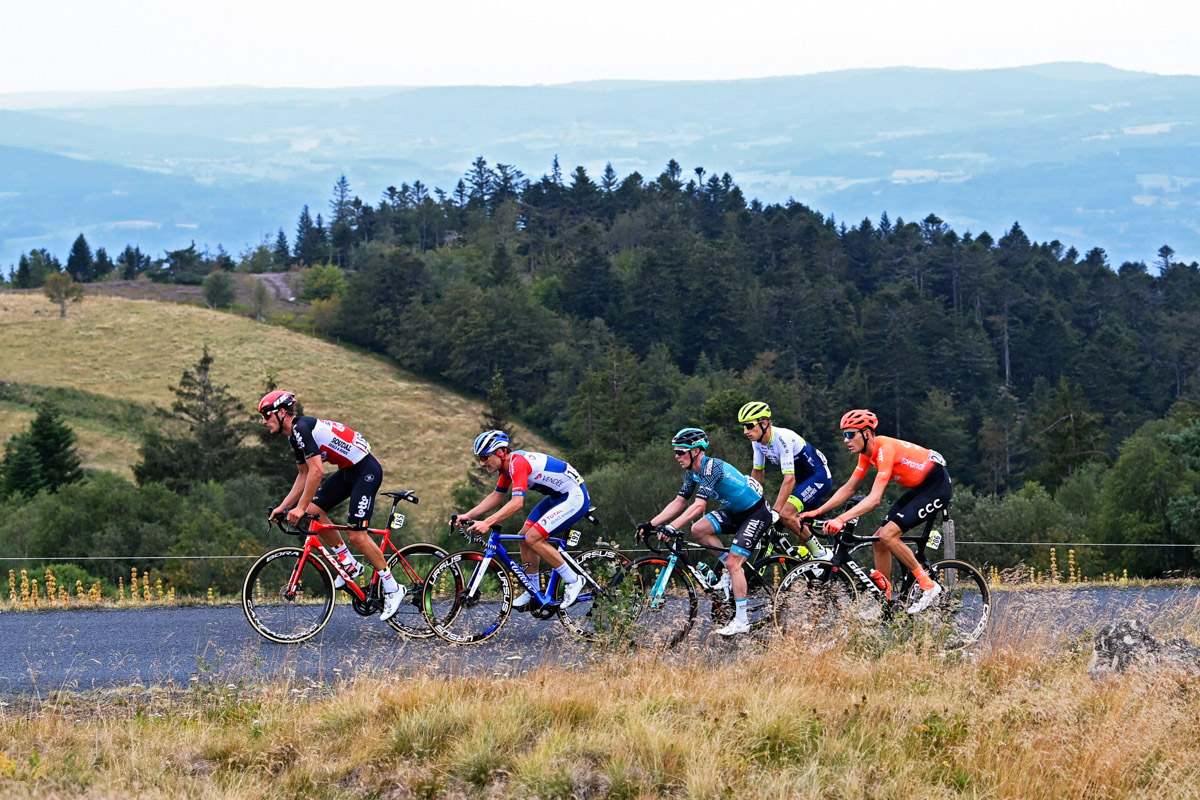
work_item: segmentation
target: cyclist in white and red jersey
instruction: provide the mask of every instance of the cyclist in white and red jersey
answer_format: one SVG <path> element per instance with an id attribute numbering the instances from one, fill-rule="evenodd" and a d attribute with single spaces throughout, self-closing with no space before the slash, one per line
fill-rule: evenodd
<path id="1" fill-rule="evenodd" d="M 908 490 L 892 505 L 876 535 L 880 538 L 873 546 L 876 569 L 887 579 L 891 574 L 891 556 L 895 555 L 915 576 L 923 593 L 908 609 L 908 613 L 915 614 L 925 610 L 943 590 L 918 562 L 914 554 L 900 539 L 901 534 L 924 522 L 929 516 L 947 508 L 951 499 L 951 481 L 942 456 L 937 452 L 909 442 L 875 434 L 879 419 L 870 410 L 856 409 L 845 413 L 840 422 L 847 449 L 859 456 L 857 466 L 849 480 L 818 508 L 802 514 L 802 518 L 818 516 L 838 506 L 849 498 L 870 467 L 875 467 L 877 474 L 869 495 L 851 509 L 825 522 L 825 530 L 834 534 L 843 529 L 846 520 L 860 516 L 879 505 L 889 481 L 895 481 Z"/>
<path id="2" fill-rule="evenodd" d="M 287 519 L 296 525 L 305 514 L 316 514 L 322 523 L 331 524 L 327 513 L 347 498 L 351 500 L 348 515 L 350 541 L 366 558 L 382 581 L 384 605 L 381 620 L 387 620 L 397 612 L 406 590 L 394 579 L 379 547 L 366 531 L 383 474 L 381 465 L 371 453 L 369 444 L 362 435 L 337 422 L 295 415 L 296 396 L 290 392 L 276 389 L 263 397 L 258 408 L 270 433 L 285 433 L 296 456 L 298 474 L 289 493 L 271 513 L 271 518 L 287 510 Z M 322 531 L 319 535 L 323 543 L 332 549 L 342 568 L 352 577 L 360 575 L 365 569 L 351 554 L 338 531 Z M 322 484 L 325 462 L 335 465 L 339 470 Z M 334 588 L 344 587 L 345 582 L 338 574 Z"/>
<path id="3" fill-rule="evenodd" d="M 488 472 L 500 474 L 495 489 L 470 511 L 455 516 L 451 524 L 459 517 L 475 520 L 470 530 L 485 536 L 493 526 L 521 511 L 528 491 L 532 490 L 547 496 L 529 514 L 521 530 L 524 540 L 520 544 L 521 557 L 531 581 L 537 586 L 540 561 L 545 560 L 562 578 L 565 585 L 561 608 L 567 608 L 575 602 L 585 583 L 546 540 L 551 537 L 564 538 L 574 523 L 586 517 L 590 507 L 590 499 L 582 477 L 570 464 L 546 454 L 510 449 L 510 439 L 503 431 L 491 430 L 479 435 L 474 442 L 473 451 L 479 462 Z M 533 598 L 527 590 L 512 603 L 517 610 L 525 609 Z M 501 506 L 504 497 L 510 490 L 512 497 Z"/>

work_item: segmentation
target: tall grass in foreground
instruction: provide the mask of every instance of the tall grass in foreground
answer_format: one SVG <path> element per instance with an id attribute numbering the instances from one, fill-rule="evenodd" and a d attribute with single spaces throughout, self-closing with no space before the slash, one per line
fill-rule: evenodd
<path id="1" fill-rule="evenodd" d="M 13 704 L 0 710 L 0 797 L 491 797 L 984 798 L 1195 798 L 1200 774 L 1200 691 L 1193 676 L 1172 672 L 1130 674 L 1098 682 L 1087 676 L 1087 635 L 1068 639 L 1046 624 L 1048 606 L 998 618 L 993 634 L 975 652 L 952 658 L 864 627 L 830 646 L 808 647 L 792 642 L 717 644 L 663 657 L 651 653 L 603 655 L 582 670 L 537 669 L 510 678 L 424 675 L 403 679 L 365 674 L 341 684 L 252 687 L 197 681 L 190 691 L 72 695 L 35 705 Z M 1200 611 L 1193 600 L 1155 608 L 1155 634 L 1197 636 Z M 1068 593 L 1043 594 L 1043 602 L 1062 606 Z"/>

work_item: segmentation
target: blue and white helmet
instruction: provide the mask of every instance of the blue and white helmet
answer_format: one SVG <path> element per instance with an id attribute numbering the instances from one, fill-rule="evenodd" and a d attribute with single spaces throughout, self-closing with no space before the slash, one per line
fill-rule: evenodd
<path id="1" fill-rule="evenodd" d="M 474 454 L 477 456 L 488 456 L 492 454 L 497 450 L 501 448 L 508 448 L 510 443 L 509 437 L 505 432 L 498 430 L 491 430 L 483 432 L 475 439 L 473 447 Z"/>

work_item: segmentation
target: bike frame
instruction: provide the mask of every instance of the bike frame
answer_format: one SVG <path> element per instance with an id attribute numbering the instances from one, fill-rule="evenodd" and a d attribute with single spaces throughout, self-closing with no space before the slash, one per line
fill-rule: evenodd
<path id="1" fill-rule="evenodd" d="M 521 534 L 501 534 L 498 529 L 493 529 L 485 543 L 482 560 L 478 564 L 465 590 L 466 597 L 473 597 L 478 590 L 480 583 L 483 579 L 491 562 L 495 560 L 515 576 L 520 585 L 532 596 L 530 611 L 549 606 L 557 607 L 558 601 L 553 601 L 555 590 L 562 579 L 556 571 L 551 572 L 544 595 L 516 561 L 511 557 L 503 546 L 503 542 L 522 542 L 526 538 Z M 545 541 L 553 544 L 566 563 L 584 580 L 597 589 L 602 588 L 566 550 L 566 539 L 549 538 Z M 591 594 L 583 591 L 576 602 L 594 599 Z"/>
<path id="2" fill-rule="evenodd" d="M 657 608 L 660 604 L 676 565 L 682 562 L 683 567 L 700 589 L 711 599 L 716 598 L 716 593 L 708 583 L 707 579 L 692 562 L 687 553 L 688 550 L 705 550 L 715 552 L 729 552 L 729 548 L 717 548 L 697 543 L 686 542 L 677 537 L 672 537 L 668 548 L 656 548 L 647 543 L 650 550 L 661 555 L 667 555 L 667 566 L 660 573 L 650 594 L 651 608 Z"/>
<path id="3" fill-rule="evenodd" d="M 300 575 L 307 562 L 320 556 L 344 582 L 343 588 L 361 601 L 367 600 L 368 596 L 340 565 L 337 559 L 325 546 L 319 537 L 320 533 L 329 531 L 348 532 L 354 529 L 346 525 L 327 524 L 315 519 L 309 518 L 303 550 L 287 585 L 289 592 L 295 592 L 298 585 Z M 421 583 L 421 576 L 416 572 L 391 541 L 391 531 L 398 528 L 374 529 L 365 529 L 368 534 L 382 537 L 379 547 L 386 557 L 389 550 L 399 556 L 398 563 L 411 581 L 417 584 Z M 401 498 L 397 496 L 393 501 L 388 519 L 395 520 L 397 506 Z M 370 584 L 373 590 L 378 580 L 377 572 L 373 572 Z M 400 525 L 404 522 L 401 516 Z"/>
<path id="4" fill-rule="evenodd" d="M 860 591 L 865 589 L 883 602 L 893 603 L 906 596 L 915 579 L 910 571 L 905 570 L 903 577 L 893 588 L 893 598 L 887 598 L 882 589 L 871 579 L 869 575 L 852 557 L 856 551 L 881 540 L 875 535 L 863 537 L 855 534 L 852 525 L 848 522 L 845 528 L 837 534 L 832 536 L 834 547 L 834 555 L 830 561 L 834 571 L 844 570 L 853 576 Z M 930 569 L 931 563 L 925 551 L 933 526 L 938 518 L 938 514 L 945 515 L 943 509 L 926 521 L 920 534 L 901 535 L 900 541 L 916 546 L 912 548 L 919 565 L 926 570 Z"/>

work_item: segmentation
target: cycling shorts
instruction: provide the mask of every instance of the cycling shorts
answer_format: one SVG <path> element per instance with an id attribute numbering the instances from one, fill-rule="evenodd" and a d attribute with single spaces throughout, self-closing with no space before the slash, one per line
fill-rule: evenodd
<path id="1" fill-rule="evenodd" d="M 381 465 L 373 455 L 368 454 L 354 465 L 340 469 L 326 480 L 320 487 L 312 502 L 327 514 L 347 498 L 351 500 L 348 512 L 348 523 L 351 527 L 366 528 L 372 513 L 376 495 L 380 488 L 383 473 Z"/>
<path id="2" fill-rule="evenodd" d="M 906 532 L 924 523 L 935 516 L 939 512 L 948 508 L 952 493 L 951 480 L 945 466 L 937 465 L 918 486 L 908 490 L 892 505 L 882 523 L 896 522 L 902 532 Z"/>
<path id="3" fill-rule="evenodd" d="M 804 481 L 795 485 L 792 492 L 787 501 L 796 508 L 798 512 L 819 507 L 825 498 L 832 492 L 832 476 L 827 472 L 815 474 Z"/>
<path id="4" fill-rule="evenodd" d="M 734 531 L 734 538 L 730 548 L 732 553 L 747 557 L 755 550 L 763 534 L 767 531 L 771 524 L 770 509 L 762 499 L 744 512 L 733 512 L 726 508 L 709 513 L 705 517 L 713 527 L 714 533 L 719 534 L 725 531 Z"/>
<path id="5" fill-rule="evenodd" d="M 590 498 L 585 485 L 580 484 L 564 494 L 548 496 L 537 504 L 527 518 L 526 525 L 532 526 L 543 538 L 565 538 L 572 525 L 586 517 L 590 507 Z"/>

